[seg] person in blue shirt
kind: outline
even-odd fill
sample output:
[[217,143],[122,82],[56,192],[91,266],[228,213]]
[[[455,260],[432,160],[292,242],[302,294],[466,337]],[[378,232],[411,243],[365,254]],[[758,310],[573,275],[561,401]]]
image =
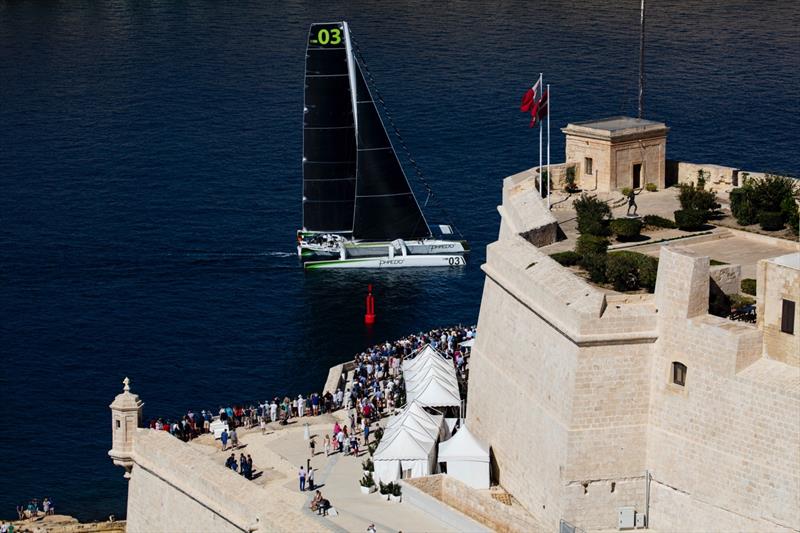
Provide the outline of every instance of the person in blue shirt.
[[227,449],[228,435],[227,429],[224,429],[221,434],[220,438],[222,445],[222,450],[224,451]]

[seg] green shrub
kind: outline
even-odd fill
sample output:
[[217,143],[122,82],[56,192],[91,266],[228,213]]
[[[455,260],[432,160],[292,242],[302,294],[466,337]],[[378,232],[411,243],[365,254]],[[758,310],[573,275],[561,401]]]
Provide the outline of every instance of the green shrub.
[[619,219],[615,219],[610,222],[610,228],[619,241],[625,241],[634,240],[640,236],[642,227],[642,222],[637,219],[632,219],[623,218]]
[[599,236],[588,234],[578,236],[575,252],[582,258],[590,254],[606,254],[609,242],[606,238]]
[[771,212],[773,211],[763,211],[759,213],[758,219],[761,228],[766,231],[775,231],[783,229],[785,225],[783,218],[783,214],[779,211]]
[[649,192],[656,192],[658,189],[656,184],[654,183],[646,183],[645,185],[645,189]]
[[373,477],[371,473],[367,473],[369,474],[364,475],[359,482],[360,485],[364,487],[371,487],[375,485]]
[[741,280],[741,291],[746,294],[754,296],[756,295],[756,280],[751,278],[745,278]]
[[564,190],[567,192],[573,192],[577,190],[576,177],[576,166],[568,166],[566,169]]
[[689,184],[683,184],[679,185],[680,190],[678,197],[682,210],[696,210],[710,213],[722,207],[717,201],[716,194],[714,191],[706,191],[700,184],[696,187],[693,182]]
[[642,254],[637,254],[639,257],[639,262],[638,266],[639,270],[639,280],[641,287],[646,289],[648,292],[653,293],[656,286],[658,267],[658,258]]
[[675,221],[678,228],[684,231],[695,231],[701,229],[706,222],[707,212],[694,209],[689,210],[679,210],[674,212]]
[[710,176],[710,172],[700,169],[698,170],[697,187],[700,189],[704,189],[707,180]]
[[800,219],[799,212],[796,200],[792,197],[785,197],[781,204],[781,212],[783,213],[784,219],[796,236],[798,233],[798,226],[800,223]]
[[774,212],[781,211],[781,207],[785,198],[796,198],[800,193],[800,181],[788,177],[769,174],[761,178],[755,178],[747,181],[746,187],[751,188],[753,192],[753,200],[757,212],[766,211]]
[[622,291],[636,290],[643,287],[652,293],[655,289],[658,266],[658,259],[644,254],[628,251],[621,251],[608,254],[607,263],[606,279],[614,285],[615,290]]
[[573,205],[576,211],[578,224],[578,231],[583,234],[598,235],[609,235],[608,221],[611,217],[611,210],[607,203],[585,193],[575,201]]
[[729,297],[732,308],[740,309],[749,305],[752,305],[756,303],[756,300],[750,296],[738,294],[730,294]]
[[745,226],[753,224],[757,221],[757,213],[752,201],[752,189],[747,187],[741,187],[732,190],[730,194],[731,213],[736,220],[738,224]]
[[647,226],[655,227],[668,228],[673,229],[677,227],[674,221],[668,219],[657,215],[645,215],[643,218],[643,223]]
[[396,497],[402,496],[401,495],[402,488],[399,483],[395,483],[393,488],[392,495]]
[[612,253],[607,256],[606,276],[608,281],[613,284],[615,290],[620,291],[630,291],[639,289],[640,286],[639,281],[637,259],[626,254],[616,253]]
[[589,253],[589,254],[582,256],[580,265],[588,272],[591,281],[597,283],[602,283],[606,282],[606,266],[607,254],[603,253]]
[[578,264],[580,259],[580,255],[574,251],[565,251],[551,254],[549,256],[559,263],[564,266],[572,266]]
[[633,192],[632,188],[628,187],[625,187],[621,189],[621,194],[625,197],[629,197],[632,192]]

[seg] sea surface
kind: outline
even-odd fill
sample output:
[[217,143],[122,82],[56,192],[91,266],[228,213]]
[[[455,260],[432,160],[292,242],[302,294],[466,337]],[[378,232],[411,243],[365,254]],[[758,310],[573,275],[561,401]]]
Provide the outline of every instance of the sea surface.
[[[553,162],[563,160],[562,128],[567,122],[636,113],[639,1],[501,2],[270,2],[74,1],[66,2],[0,1],[0,410],[0,517],[15,517],[14,506],[34,497],[55,499],[58,510],[86,520],[125,515],[126,483],[106,455],[111,439],[109,405],[127,375],[145,403],[145,417],[174,417],[195,409],[321,389],[329,368],[371,343],[446,324],[477,322],[486,244],[497,237],[502,178],[536,164],[538,138],[518,109],[520,98],[542,70],[551,86]],[[446,210],[474,248],[467,268],[392,272],[303,272],[295,258],[294,233],[301,221],[301,161],[304,52],[310,22],[346,20],[409,147]],[[645,116],[669,124],[668,157],[796,174],[800,171],[798,116],[800,97],[800,2],[671,0],[648,8]],[[363,326],[363,301],[368,282],[375,285],[378,321],[371,330]],[[428,220],[447,223],[447,217],[430,208]]]

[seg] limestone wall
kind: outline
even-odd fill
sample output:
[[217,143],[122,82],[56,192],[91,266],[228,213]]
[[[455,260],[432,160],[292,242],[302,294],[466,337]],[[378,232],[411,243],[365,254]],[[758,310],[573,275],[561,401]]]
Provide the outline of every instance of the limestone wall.
[[[731,292],[738,276],[733,267],[710,267],[709,259],[673,244],[662,247],[655,295],[630,296],[603,292],[570,273],[520,236],[542,217],[535,213],[508,222],[503,208],[500,238],[487,247],[486,278],[471,363],[468,420],[470,430],[491,446],[494,478],[548,529],[556,530],[561,519],[587,530],[616,529],[618,507],[633,506],[640,513],[647,513],[646,474],[652,474],[649,514],[651,528],[663,531],[800,531],[800,370],[792,357],[800,351],[772,339],[769,329],[708,315],[710,278]],[[776,282],[759,282],[759,298],[795,297],[799,282],[778,277]],[[525,187],[525,176],[517,176],[504,191],[504,203]],[[685,385],[672,383],[672,362],[688,366]],[[545,209],[540,203],[532,202],[529,209]],[[776,355],[764,351],[765,341]],[[767,311],[764,321],[775,318]]]
[[134,436],[134,464],[129,482],[127,520],[127,533],[149,533],[155,531],[186,532],[207,531],[222,532],[291,531],[303,524],[310,530],[316,529],[313,522],[308,522],[298,509],[283,508],[280,513],[275,513],[275,503],[263,489],[214,461],[210,457],[164,432],[140,428]]
[[[495,499],[486,491],[477,491],[456,479],[445,474],[437,474],[425,477],[403,480],[404,485],[410,485],[455,509],[461,513],[487,526],[496,532],[543,533],[549,530],[536,520],[515,502],[510,505],[505,504]],[[407,496],[411,491],[403,491]]]
[[[780,258],[759,261],[757,272],[757,292],[758,299],[757,314],[759,326],[763,329],[765,340],[765,351],[768,356],[786,363],[794,367],[800,367],[800,267],[791,267],[781,263]],[[781,331],[782,310],[782,303],[784,299],[795,302],[794,334],[785,333]]]

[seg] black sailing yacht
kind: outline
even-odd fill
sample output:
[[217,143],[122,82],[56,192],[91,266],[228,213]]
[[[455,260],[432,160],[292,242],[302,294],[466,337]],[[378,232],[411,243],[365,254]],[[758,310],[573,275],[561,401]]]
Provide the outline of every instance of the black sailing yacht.
[[[468,247],[465,241],[435,238],[416,199],[394,149],[353,50],[347,22],[313,23],[309,30],[306,58],[303,146],[303,228],[297,232],[298,252],[307,269],[334,268],[419,267],[464,265]],[[443,235],[453,235],[451,226],[438,226]]]

